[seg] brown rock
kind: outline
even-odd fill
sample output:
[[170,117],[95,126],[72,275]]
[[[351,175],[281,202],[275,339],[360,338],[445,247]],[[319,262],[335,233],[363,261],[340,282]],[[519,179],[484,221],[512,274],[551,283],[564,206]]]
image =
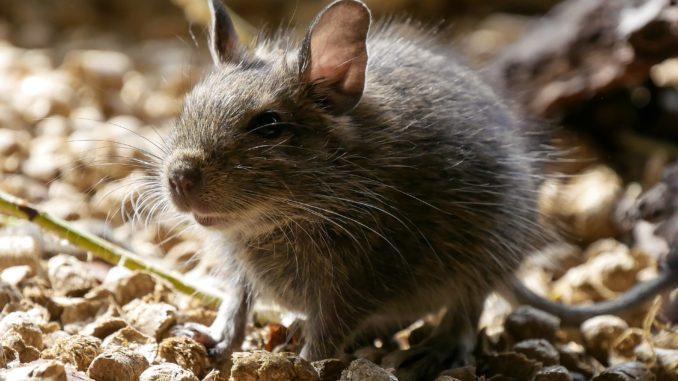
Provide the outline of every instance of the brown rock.
[[40,357],[40,351],[36,348],[32,346],[27,345],[20,334],[18,332],[11,330],[13,331],[5,332],[0,338],[0,343],[3,347],[7,347],[13,349],[17,354],[18,358],[21,363],[27,363],[36,360]]
[[233,364],[231,371],[230,381],[270,380],[318,381],[318,375],[309,363],[291,354],[276,354],[264,351],[254,351],[252,352],[239,352],[233,353],[231,357]]
[[72,107],[75,96],[72,86],[72,79],[67,73],[59,71],[51,71],[30,75],[22,78],[17,92],[13,98],[13,104],[16,110],[20,112],[26,120],[40,120],[51,115],[67,115]]
[[621,178],[611,169],[602,165],[591,168],[577,175],[561,180],[551,180],[544,182],[540,191],[540,211],[550,223],[564,230],[566,236],[576,237],[579,241],[590,242],[613,235],[616,231],[613,216],[617,200],[623,191]]
[[560,325],[560,319],[546,312],[527,306],[521,306],[511,313],[506,320],[505,327],[507,331],[516,341],[520,341],[530,339],[537,339],[541,338],[549,341],[553,340]]
[[605,370],[591,380],[594,381],[655,381],[655,376],[644,364],[637,362],[628,362],[615,365]]
[[529,380],[533,379],[538,371],[542,369],[542,366],[539,362],[529,359],[524,355],[520,353],[510,352],[493,355],[489,355],[485,359],[482,370],[486,376],[500,375],[512,378],[518,380]]
[[327,359],[323,360],[312,362],[312,366],[314,367],[317,372],[319,376],[319,381],[335,381],[339,379],[343,370],[346,369],[347,365],[346,363],[338,359]]
[[33,380],[70,381],[93,381],[83,373],[78,371],[70,365],[66,365],[54,360],[38,360],[27,364],[15,366],[10,369],[0,369],[0,379],[5,380]]
[[674,349],[655,348],[656,362],[654,369],[658,380],[667,381],[678,381],[678,350]]
[[145,303],[139,300],[135,300],[124,306],[123,310],[130,325],[134,327],[145,334],[159,339],[165,331],[176,322],[176,308],[168,304],[162,303]]
[[56,360],[52,360],[41,364],[37,366],[32,370],[30,375],[36,379],[47,379],[51,381],[67,381],[68,379],[67,372],[64,364]]
[[572,377],[566,368],[557,364],[556,366],[550,366],[539,371],[535,376],[534,381],[572,381]]
[[157,356],[158,346],[154,338],[147,336],[130,326],[126,326],[110,335],[103,340],[103,346],[105,350],[111,350],[117,347],[125,347],[143,355],[149,363],[153,362]]
[[613,239],[604,239],[591,244],[584,254],[587,258],[585,263],[572,268],[562,277],[554,283],[553,291],[563,303],[580,303],[612,298],[624,291],[636,283],[637,274],[641,267],[640,263],[633,256],[627,246]]
[[553,345],[544,339],[532,339],[519,342],[512,348],[515,352],[524,354],[528,358],[541,362],[545,366],[557,365],[559,362],[559,353]]
[[156,362],[167,362],[174,363],[193,372],[194,375],[201,378],[205,375],[209,364],[209,358],[204,346],[198,343],[194,340],[188,337],[182,336],[170,337],[164,340],[159,344]]
[[48,273],[48,277],[57,295],[74,296],[80,296],[97,285],[98,283],[96,279],[89,270],[86,264],[69,255],[57,255],[49,260],[47,264]]
[[0,236],[0,269],[5,269],[13,266],[26,265],[30,267],[34,274],[38,274],[43,273],[39,261],[42,254],[42,249],[39,242],[33,236],[27,235],[23,236]]
[[610,315],[602,315],[584,321],[581,326],[581,330],[588,352],[600,360],[606,362],[613,343],[629,328],[628,324],[622,319],[616,316]]
[[466,367],[455,368],[446,370],[440,373],[440,376],[448,376],[454,379],[457,379],[461,381],[476,381],[476,368],[473,366],[464,366]]
[[[138,271],[133,272],[120,272],[118,277],[113,276],[113,279],[106,278],[104,285],[114,293],[117,302],[123,306],[135,299],[139,299],[144,296],[153,292],[156,286],[156,281],[154,277],[147,273]],[[109,275],[113,275],[112,271]]]
[[213,322],[216,317],[216,311],[200,307],[198,308],[193,308],[186,310],[178,310],[177,323],[182,324],[188,322],[193,322],[201,324],[206,326],[210,326]]
[[144,356],[133,351],[122,347],[118,347],[110,351],[106,351],[97,356],[92,362],[87,371],[88,375],[96,381],[134,381],[138,380],[143,371],[149,367],[149,363]]
[[43,341],[42,339],[43,333],[40,328],[40,324],[44,322],[41,317],[36,318],[36,317],[27,312],[20,312],[16,311],[6,315],[0,322],[0,333],[3,337],[8,334],[13,333],[18,334],[25,345],[34,347],[40,350],[43,348]]
[[194,375],[191,371],[185,369],[174,363],[164,363],[162,364],[154,365],[145,370],[140,376],[139,381],[199,381],[199,378]]
[[57,339],[53,347],[43,352],[43,358],[53,358],[73,365],[79,370],[86,371],[96,356],[101,353],[101,340],[90,336],[78,335],[73,335]]
[[24,283],[30,281],[35,275],[33,268],[31,266],[23,265],[18,266],[12,266],[5,269],[0,272],[0,280],[4,283],[14,286],[22,287]]
[[68,329],[68,325],[74,325],[76,330],[79,330],[84,325],[94,321],[96,317],[106,312],[109,305],[106,300],[83,298],[59,297],[54,297],[53,300],[58,307],[62,310],[60,318],[65,330],[72,331],[72,329]]
[[122,53],[113,51],[95,50],[70,51],[65,58],[63,66],[74,75],[95,86],[107,87],[115,89],[119,89],[122,85],[123,76],[133,68],[133,64],[129,57]]
[[603,368],[594,358],[586,355],[585,350],[581,345],[570,341],[569,343],[557,346],[560,356],[560,364],[564,366],[571,371],[580,373],[589,378],[594,374],[600,372]]
[[397,377],[375,364],[365,359],[358,359],[353,361],[349,364],[348,368],[343,371],[341,375],[340,381],[359,381],[363,380],[386,381],[397,381]]
[[123,319],[118,317],[102,316],[93,322],[85,326],[82,330],[82,334],[96,337],[100,339],[103,339],[109,335],[127,326],[127,323]]
[[443,375],[436,378],[435,381],[460,381],[459,379],[455,378],[454,378],[450,376]]

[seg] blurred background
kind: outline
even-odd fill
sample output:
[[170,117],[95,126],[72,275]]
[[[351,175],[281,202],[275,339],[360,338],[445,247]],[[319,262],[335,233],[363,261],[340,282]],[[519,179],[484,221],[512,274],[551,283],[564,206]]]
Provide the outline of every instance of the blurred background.
[[[128,188],[146,172],[128,159],[149,159],[142,151],[153,152],[181,106],[183,95],[212,67],[205,41],[209,15],[204,0],[70,0],[66,1],[0,0],[0,188],[31,201],[60,217],[75,221],[151,257],[161,257],[186,239],[176,235],[176,226],[162,221],[141,235],[128,220],[140,196]],[[673,4],[640,12],[645,1],[523,0],[510,1],[367,0],[376,18],[407,17],[437,29],[439,38],[448,41],[500,91],[507,91],[516,108],[540,128],[554,130],[550,143],[561,149],[560,157],[548,167],[552,173],[571,175],[547,181],[542,192],[542,213],[573,242],[586,245],[602,237],[629,235],[620,226],[619,199],[633,198],[659,181],[663,169],[677,153],[678,124],[678,63],[671,57],[677,45],[670,28]],[[314,15],[327,4],[323,1],[228,0],[241,35],[248,37],[260,31],[286,27],[301,35]],[[178,259],[190,257],[197,245],[184,244],[170,254]]]
[[[661,177],[678,152],[678,5],[668,0],[365,0],[376,17],[409,17],[438,29],[439,38],[449,42],[500,91],[505,91],[517,112],[540,128],[553,132],[548,143],[561,150],[540,190],[540,206],[544,222],[554,226],[564,239],[541,250],[550,261],[528,261],[522,276],[535,291],[568,303],[607,299],[656,274],[655,262],[669,251],[670,241],[678,230],[678,219],[673,214],[673,196],[678,189],[678,175]],[[0,0],[0,189],[25,198],[45,210],[143,255],[148,261],[162,261],[198,280],[212,264],[191,260],[203,241],[199,232],[184,227],[171,218],[132,221],[133,211],[150,212],[154,204],[143,204],[138,184],[149,171],[141,161],[150,160],[181,106],[183,97],[211,66],[205,32],[209,17],[205,0]],[[301,35],[312,18],[328,2],[317,0],[224,0],[243,22],[236,25],[243,36],[284,26]],[[640,195],[663,181],[665,191],[652,206],[659,212],[651,223],[636,217],[647,217],[638,207]],[[482,325],[500,327],[510,308],[492,298]],[[645,312],[629,322],[638,326]],[[617,355],[628,358],[628,351]]]
[[[128,188],[146,172],[128,159],[149,159],[143,151],[153,152],[181,106],[183,96],[212,65],[205,44],[209,14],[204,0],[70,0],[66,1],[0,0],[0,188],[31,201],[62,218],[75,221],[153,258],[166,255],[184,260],[197,250],[196,245],[183,244],[190,232],[178,237],[176,226],[162,221],[141,235],[128,220],[140,196]],[[663,168],[678,154],[678,72],[675,5],[648,1],[520,0],[511,1],[367,0],[376,18],[407,17],[437,29],[439,38],[448,41],[500,91],[505,91],[526,119],[538,121],[537,127],[554,131],[549,143],[561,149],[559,158],[548,167],[551,172],[571,176],[549,179],[542,190],[542,213],[570,240],[582,246],[605,237],[628,237],[631,227],[621,222],[619,202],[626,197],[632,200],[659,181]],[[227,0],[243,37],[284,26],[301,35],[314,15],[327,4],[323,1]]]

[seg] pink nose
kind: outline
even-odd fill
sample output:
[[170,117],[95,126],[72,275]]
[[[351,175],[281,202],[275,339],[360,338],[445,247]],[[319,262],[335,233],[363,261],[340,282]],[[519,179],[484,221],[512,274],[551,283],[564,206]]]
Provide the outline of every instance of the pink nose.
[[193,166],[187,166],[181,165],[169,170],[168,176],[169,188],[172,195],[177,198],[186,201],[197,188],[201,181],[201,173],[200,169]]

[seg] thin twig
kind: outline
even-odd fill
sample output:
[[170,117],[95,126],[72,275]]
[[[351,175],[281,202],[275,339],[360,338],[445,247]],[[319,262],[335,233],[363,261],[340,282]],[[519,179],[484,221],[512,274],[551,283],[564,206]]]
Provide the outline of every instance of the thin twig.
[[196,286],[191,285],[181,280],[179,276],[175,276],[163,270],[145,263],[135,254],[112,243],[87,232],[80,230],[60,218],[53,216],[30,205],[27,201],[0,190],[0,213],[27,220],[68,240],[73,244],[91,252],[94,256],[110,264],[122,266],[131,270],[145,270],[155,274],[171,283],[177,291],[193,296],[211,305],[216,305],[220,302],[221,298]]

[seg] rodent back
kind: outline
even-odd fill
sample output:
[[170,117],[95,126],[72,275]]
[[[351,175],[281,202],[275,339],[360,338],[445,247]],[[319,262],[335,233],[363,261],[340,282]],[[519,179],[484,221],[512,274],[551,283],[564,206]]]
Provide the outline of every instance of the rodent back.
[[[290,48],[287,40],[266,42],[268,54],[233,65],[226,65],[207,78],[188,97],[177,127],[175,146],[200,151],[207,176],[201,199],[218,210],[236,213],[257,208],[270,219],[296,218],[317,219],[320,209],[342,214],[352,212],[360,223],[385,224],[378,229],[398,230],[392,225],[406,219],[425,230],[436,231],[436,240],[466,242],[473,241],[465,250],[473,252],[471,246],[488,237],[495,245],[484,250],[494,251],[506,245],[500,241],[528,235],[536,208],[531,158],[517,123],[503,104],[476,76],[455,62],[454,55],[422,34],[398,36],[399,25],[375,29],[368,41],[369,57],[364,95],[355,109],[340,115],[331,114],[299,78],[297,47]],[[246,126],[252,116],[266,110],[274,110],[282,117],[287,129],[282,140],[268,143],[249,133]],[[510,252],[499,266],[513,267],[517,262],[521,249],[508,246]]]

